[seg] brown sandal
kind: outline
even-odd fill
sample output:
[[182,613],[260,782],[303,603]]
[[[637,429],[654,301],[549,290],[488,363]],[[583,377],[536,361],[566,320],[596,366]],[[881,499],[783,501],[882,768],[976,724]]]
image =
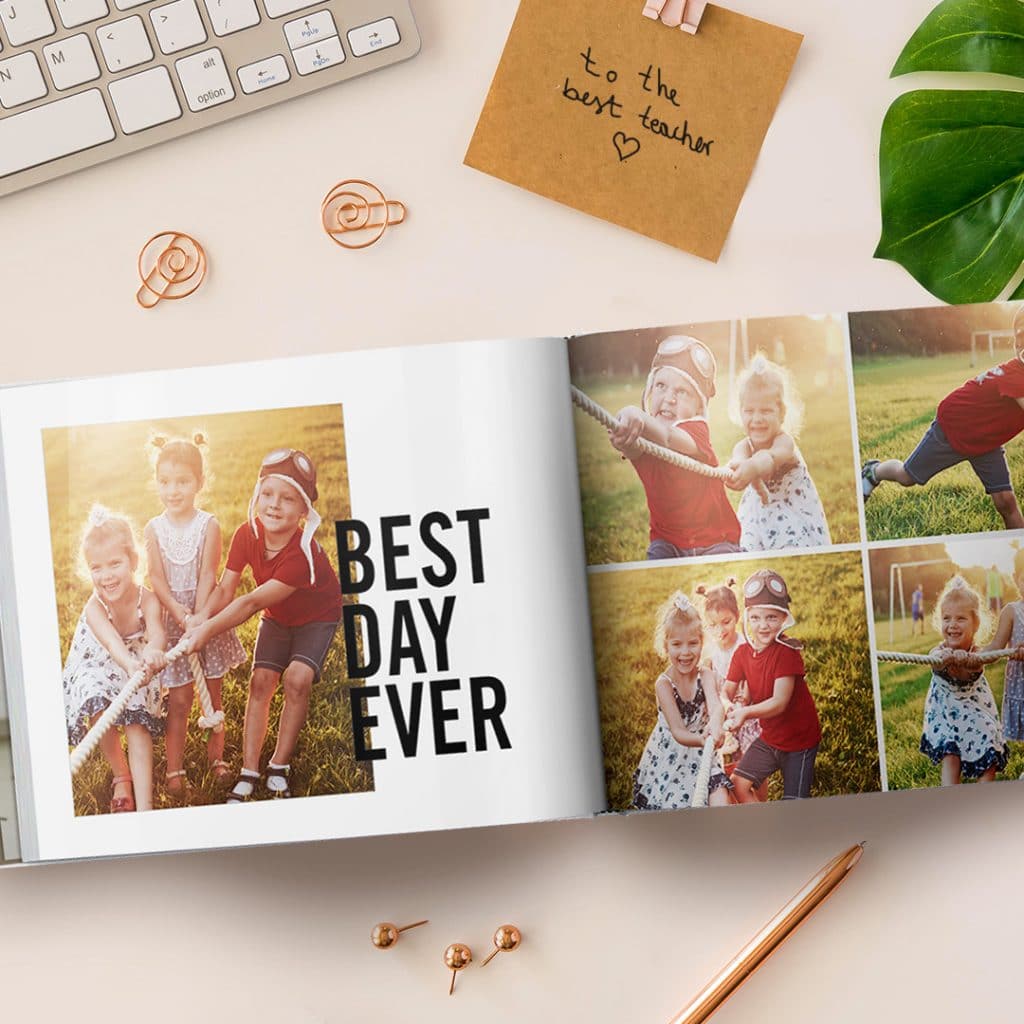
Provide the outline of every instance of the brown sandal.
[[[187,773],[183,768],[178,770],[165,772],[165,783],[168,794],[179,799],[185,796],[188,788]],[[172,781],[175,785],[171,785]]]
[[132,778],[130,774],[125,775],[115,776],[112,780],[112,792],[110,804],[110,813],[115,813],[136,812],[136,806],[133,791],[126,796],[116,797],[113,794],[113,789],[117,786],[126,783],[132,785]]

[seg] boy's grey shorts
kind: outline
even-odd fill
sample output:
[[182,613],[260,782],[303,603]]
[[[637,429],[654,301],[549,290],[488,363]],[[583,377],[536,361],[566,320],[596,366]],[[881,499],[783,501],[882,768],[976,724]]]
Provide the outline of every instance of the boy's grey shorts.
[[953,449],[937,421],[933,421],[913,452],[904,462],[904,469],[917,484],[922,485],[939,473],[964,461],[968,461],[988,494],[1013,490],[1004,447],[974,456],[968,456]]
[[314,672],[314,682],[319,680],[323,664],[338,627],[338,622],[316,622],[290,627],[285,626],[264,616],[260,621],[253,659],[253,668],[263,668],[282,673],[293,660],[311,666]]

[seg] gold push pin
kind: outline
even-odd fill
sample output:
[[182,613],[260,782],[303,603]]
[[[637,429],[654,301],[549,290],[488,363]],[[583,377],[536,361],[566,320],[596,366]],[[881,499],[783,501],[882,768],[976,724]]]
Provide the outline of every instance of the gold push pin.
[[453,995],[457,972],[468,966],[472,961],[472,955],[470,947],[462,943],[452,943],[444,950],[444,963],[452,972],[452,977],[448,995]]
[[481,966],[486,966],[499,952],[513,951],[518,948],[522,941],[522,935],[519,929],[514,925],[506,924],[499,927],[493,935],[494,950],[486,957]]
[[379,949],[388,949],[397,943],[401,932],[426,924],[428,920],[424,919],[405,926],[399,927],[389,922],[382,922],[375,925],[371,933],[371,940],[374,946]]
[[335,185],[323,199],[321,209],[321,222],[326,233],[336,244],[349,249],[360,249],[368,247],[380,239],[389,226],[402,223],[406,215],[406,206],[401,202],[387,199],[379,188],[370,182],[359,179],[348,179]]
[[190,235],[180,232],[162,232],[147,241],[140,252],[137,265],[141,285],[136,296],[139,305],[147,309],[153,308],[162,300],[181,299],[194,292],[202,283],[205,277],[207,266],[206,254],[200,243]]

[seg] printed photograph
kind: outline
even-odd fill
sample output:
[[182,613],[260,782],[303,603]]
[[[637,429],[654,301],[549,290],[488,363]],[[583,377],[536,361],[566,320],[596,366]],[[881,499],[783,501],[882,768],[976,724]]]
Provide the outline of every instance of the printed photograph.
[[339,621],[342,607],[334,521],[350,516],[342,406],[328,405],[151,421],[56,428],[42,432],[63,673],[62,685],[76,816],[373,790],[372,773],[354,757]]
[[903,789],[1024,777],[1024,760],[1024,534],[880,548],[869,552],[870,574],[887,771],[889,787]]
[[0,864],[6,860],[15,860],[18,856],[17,827],[17,810],[16,805],[9,723],[2,673],[0,673]]
[[860,552],[849,551],[730,560],[704,565],[678,565],[591,572],[589,580],[606,781],[610,810],[669,809],[878,791],[882,785],[868,634],[867,605]]
[[569,355],[587,559],[592,565],[721,554],[815,548],[860,540],[844,317],[829,315],[741,320],[582,336],[569,340]]
[[1024,426],[1024,307],[1006,302],[967,306],[857,313],[849,316],[861,466],[861,483],[868,540],[885,540],[1024,528],[1016,491],[1024,481],[1024,449],[1017,439]]

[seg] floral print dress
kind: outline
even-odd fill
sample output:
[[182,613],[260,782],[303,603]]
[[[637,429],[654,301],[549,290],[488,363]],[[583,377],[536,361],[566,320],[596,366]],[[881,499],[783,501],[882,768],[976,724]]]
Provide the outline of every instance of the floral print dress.
[[[831,537],[821,500],[799,449],[794,449],[796,464],[778,476],[763,481],[769,497],[767,502],[763,501],[757,486],[751,484],[744,489],[737,511],[741,529],[740,545],[744,551],[762,551],[789,548],[808,548],[831,545]],[[755,450],[747,439],[747,447],[751,456]]]
[[[702,748],[681,745],[673,737],[663,714],[659,708],[658,719],[641,757],[633,778],[633,804],[635,808],[649,810],[676,809],[691,806],[702,757]],[[693,701],[684,701],[673,683],[669,680],[677,707],[687,730],[700,735],[707,735],[710,718],[701,676],[698,675]],[[708,788],[709,793],[730,785],[723,769],[720,754],[716,751]]]
[[919,749],[937,765],[945,756],[956,755],[961,759],[961,776],[968,779],[978,778],[994,766],[997,771],[1005,767],[1008,759],[1008,750],[993,695],[982,670],[966,682],[953,678],[937,667],[933,672],[925,704],[923,734]]
[[[76,626],[63,671],[63,692],[69,743],[76,746],[83,739],[90,726],[92,717],[105,710],[128,681],[128,676],[98,640],[89,625],[84,609]],[[163,734],[163,715],[161,691],[161,676],[157,675],[147,684],[134,692],[123,712],[115,719],[114,726],[141,724],[155,737]],[[142,591],[140,587],[137,608],[137,628],[122,638],[132,655],[140,656],[145,646],[145,624],[141,607]],[[97,595],[109,618],[113,622],[111,611]]]

